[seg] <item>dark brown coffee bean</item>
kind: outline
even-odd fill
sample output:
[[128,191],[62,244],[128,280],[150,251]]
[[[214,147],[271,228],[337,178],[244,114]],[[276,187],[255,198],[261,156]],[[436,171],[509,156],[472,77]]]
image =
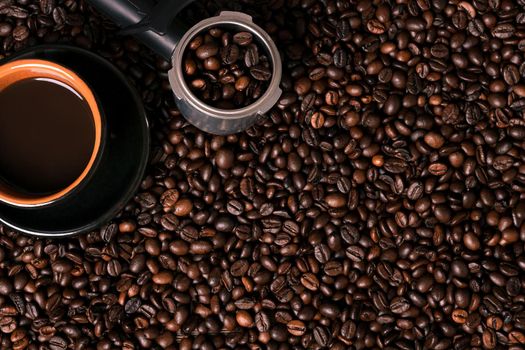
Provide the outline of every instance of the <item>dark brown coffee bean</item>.
[[120,262],[117,260],[112,260],[108,262],[107,267],[108,275],[115,277],[121,274],[122,268]]
[[402,297],[396,297],[391,301],[390,306],[390,308],[393,313],[399,314],[403,313],[409,309],[410,305],[408,301]]
[[239,260],[234,263],[233,264],[230,270],[232,276],[236,277],[240,277],[244,275],[248,270],[249,266],[246,260]]
[[29,29],[25,26],[18,26],[14,28],[12,34],[13,38],[17,41],[23,41],[27,39],[29,35]]
[[481,36],[485,29],[483,22],[479,19],[477,18],[471,21],[470,21],[467,27],[469,33],[476,37],[477,37]]
[[321,326],[318,326],[314,328],[313,332],[314,338],[317,344],[322,347],[327,346],[330,340],[330,336],[328,332],[325,327]]
[[474,233],[470,232],[469,232],[464,235],[463,240],[464,243],[466,248],[474,251],[478,250],[480,247],[480,242],[477,236]]
[[216,152],[215,157],[215,162],[218,167],[222,169],[227,169],[231,168],[234,164],[235,156],[233,152],[230,149],[226,148],[221,148]]
[[353,244],[359,241],[360,235],[358,230],[355,226],[349,225],[344,225],[340,230],[341,236],[345,242],[349,244]]
[[385,169],[389,172],[394,174],[398,174],[404,172],[407,166],[406,162],[401,159],[395,158],[390,158],[385,160],[383,165]]
[[240,55],[240,51],[238,46],[234,44],[231,44],[221,49],[221,53],[222,63],[228,65],[234,64],[238,60]]
[[326,263],[323,270],[327,276],[331,276],[334,277],[343,274],[343,267],[341,263],[337,261],[331,261]]
[[259,52],[257,46],[253,44],[250,44],[247,48],[244,57],[246,67],[251,67],[255,66],[259,64]]
[[488,349],[492,349],[496,348],[497,343],[496,334],[493,329],[485,329],[483,332],[482,339],[483,345]]
[[457,323],[462,324],[466,322],[467,320],[468,315],[467,311],[460,309],[456,309],[452,311],[452,320]]
[[385,27],[379,20],[375,19],[371,19],[371,20],[367,22],[367,28],[370,33],[378,35],[378,34],[382,34],[384,33],[386,28]]
[[211,57],[216,55],[219,51],[219,47],[215,44],[209,43],[202,45],[198,47],[196,51],[196,55],[199,59],[204,60]]
[[337,181],[337,187],[340,192],[345,193],[349,193],[351,189],[351,181],[349,178],[345,177],[340,177]]
[[326,263],[330,258],[330,251],[329,247],[323,244],[318,244],[314,249],[314,255],[317,260],[321,263]]
[[190,243],[190,252],[194,254],[198,254],[200,255],[207,254],[212,250],[212,246],[210,242],[202,240],[198,241],[194,241]]
[[250,78],[247,76],[242,76],[238,78],[235,83],[235,89],[238,91],[245,91],[248,87],[250,82]]
[[292,320],[287,323],[287,328],[289,333],[294,336],[301,336],[306,332],[306,328],[305,323],[299,320]]
[[520,79],[520,75],[518,69],[515,65],[511,64],[508,64],[504,66],[503,71],[503,77],[506,83],[510,85],[514,85],[518,83]]
[[188,215],[191,211],[193,207],[193,204],[190,199],[184,198],[177,201],[174,206],[173,213],[177,216],[184,216]]
[[271,322],[269,316],[263,311],[259,312],[255,315],[255,323],[256,327],[259,332],[267,332],[270,328]]
[[311,118],[310,123],[311,125],[314,129],[318,129],[322,128],[325,122],[325,117],[322,112],[317,111],[312,114],[310,118]]
[[346,51],[342,49],[337,49],[335,52],[333,57],[334,65],[339,68],[342,68],[346,66],[348,62],[348,56]]
[[510,24],[499,24],[493,28],[491,32],[494,37],[501,39],[506,39],[512,37],[515,31],[515,27]]
[[349,259],[355,262],[360,262],[365,258],[365,254],[364,250],[360,247],[355,245],[351,246],[349,246],[346,250],[346,254]]
[[204,60],[203,65],[204,68],[209,71],[217,71],[221,68],[221,64],[218,58],[214,57],[209,57]]
[[175,204],[178,200],[180,195],[179,196],[179,191],[175,189],[172,189],[165,191],[162,195],[160,199],[162,204],[164,208],[168,209],[173,208]]
[[514,330],[514,331],[509,332],[509,340],[511,344],[525,344],[525,333],[521,332],[523,331]]
[[261,65],[256,65],[250,68],[250,75],[257,80],[262,81],[267,81],[271,79],[272,73],[269,68],[266,67]]
[[239,326],[248,328],[252,326],[254,321],[250,313],[244,310],[241,310],[236,313],[236,320],[239,325]]
[[11,33],[13,29],[13,26],[9,23],[4,22],[0,23],[0,37],[8,37]]
[[446,165],[442,163],[434,163],[430,165],[429,165],[428,169],[429,173],[436,176],[440,176],[444,175],[447,171],[448,169]]
[[162,285],[169,284],[173,281],[173,277],[174,278],[172,273],[168,271],[162,271],[152,276],[152,280],[154,283]]
[[310,273],[305,273],[301,278],[301,284],[306,288],[310,290],[315,291],[319,288],[319,282],[317,278],[314,274]]
[[126,302],[125,307],[124,309],[126,313],[131,314],[132,314],[138,311],[141,305],[141,301],[140,298],[131,298]]
[[49,341],[49,346],[51,350],[63,350],[67,349],[67,346],[68,344],[64,338],[57,336],[53,336]]
[[235,301],[235,305],[238,309],[247,310],[252,309],[255,305],[256,304],[255,300],[248,298],[245,298]]
[[240,215],[242,214],[244,210],[244,206],[242,202],[238,200],[232,199],[234,200],[229,201],[227,205],[227,209],[230,214],[235,215]]
[[333,193],[326,196],[325,200],[328,206],[332,207],[333,208],[340,208],[345,206],[347,202],[345,196],[341,194],[337,193]]
[[510,278],[509,278],[506,284],[506,288],[507,294],[511,296],[518,296],[522,288],[520,280],[516,277],[512,277]]
[[247,32],[240,32],[233,35],[233,41],[237,44],[242,46],[246,46],[252,43],[253,37],[253,36],[251,33]]
[[454,125],[458,123],[460,120],[460,115],[458,106],[454,104],[448,104],[443,111],[443,120],[446,124],[450,124]]
[[419,182],[413,182],[409,187],[407,190],[407,197],[411,200],[416,200],[420,199],[423,194],[423,184]]
[[424,136],[424,139],[427,144],[431,147],[435,149],[439,149],[440,148],[444,145],[445,141],[444,137],[441,135],[437,133],[433,132],[430,132]]

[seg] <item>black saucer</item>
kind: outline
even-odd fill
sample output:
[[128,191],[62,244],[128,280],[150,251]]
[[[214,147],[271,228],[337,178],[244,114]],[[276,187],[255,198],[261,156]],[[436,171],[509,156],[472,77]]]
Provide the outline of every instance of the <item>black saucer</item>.
[[73,196],[68,197],[48,207],[21,209],[0,203],[0,222],[16,230],[37,236],[52,237],[63,237],[93,230],[111,219],[131,198],[139,185],[146,167],[149,151],[149,129],[143,105],[137,93],[128,83],[124,75],[106,60],[87,50],[68,46],[52,45],[34,47],[7,59],[42,59],[55,62],[73,70],[91,87],[98,98],[106,117],[107,133],[106,145],[98,167],[89,181]]

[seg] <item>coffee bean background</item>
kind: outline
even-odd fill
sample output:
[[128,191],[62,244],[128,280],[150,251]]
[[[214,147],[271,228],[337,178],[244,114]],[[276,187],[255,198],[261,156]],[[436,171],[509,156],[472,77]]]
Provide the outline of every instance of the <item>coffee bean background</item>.
[[1,227],[0,244],[0,348],[5,349],[205,349],[525,349],[525,150],[525,60],[525,3],[521,0],[436,0],[360,1],[338,0],[201,1],[185,12],[184,18],[196,20],[226,8],[245,10],[275,38],[284,58],[283,94],[277,105],[259,124],[243,133],[222,137],[208,135],[188,125],[176,109],[166,76],[169,66],[131,38],[117,37],[115,28],[77,0],[0,0],[0,45],[2,56],[38,43],[63,42],[88,48],[114,61],[137,87],[149,111],[154,141],[149,169],[137,194],[118,217],[98,231],[75,238],[53,241],[30,238]]

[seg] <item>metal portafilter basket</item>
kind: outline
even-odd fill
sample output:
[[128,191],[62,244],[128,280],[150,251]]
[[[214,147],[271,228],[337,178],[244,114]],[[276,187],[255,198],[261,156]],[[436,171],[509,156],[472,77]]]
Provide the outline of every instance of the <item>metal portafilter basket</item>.
[[[282,65],[280,55],[274,42],[262,28],[255,24],[250,16],[240,12],[224,11],[217,16],[200,21],[188,30],[176,17],[179,12],[194,0],[161,0],[155,5],[146,0],[88,0],[91,4],[122,28],[122,34],[133,35],[153,50],[171,62],[172,68],[169,72],[169,80],[176,99],[177,106],[185,118],[192,124],[204,131],[215,134],[224,135],[239,132],[253,125],[259,117],[271,109],[279,99],[282,92],[279,86],[282,74]],[[186,83],[183,74],[183,62],[186,49],[191,40],[204,31],[213,27],[252,32],[254,38],[266,52],[271,61],[272,73],[272,78],[268,87],[264,94],[253,103],[240,109],[221,109],[208,105],[193,94]]]

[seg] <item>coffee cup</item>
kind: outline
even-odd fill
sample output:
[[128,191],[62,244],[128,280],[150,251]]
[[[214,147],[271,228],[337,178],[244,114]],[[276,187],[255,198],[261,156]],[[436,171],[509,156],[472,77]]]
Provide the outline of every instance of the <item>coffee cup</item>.
[[0,104],[3,108],[0,112],[0,201],[15,207],[42,207],[55,203],[75,193],[85,184],[96,169],[104,144],[104,117],[95,95],[86,82],[70,69],[50,61],[39,59],[19,59],[0,66]]
[[0,61],[0,163],[0,224],[21,232],[42,237],[64,237],[92,231],[115,217],[136,193],[148,163],[150,135],[146,113],[139,94],[121,71],[104,58],[90,51],[64,44],[46,44],[25,49]]

